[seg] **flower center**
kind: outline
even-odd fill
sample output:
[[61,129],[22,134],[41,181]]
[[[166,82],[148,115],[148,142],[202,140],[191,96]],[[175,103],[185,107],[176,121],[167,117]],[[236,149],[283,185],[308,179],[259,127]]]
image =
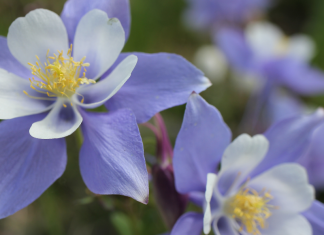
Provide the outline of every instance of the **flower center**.
[[[86,57],[84,57],[78,62],[73,60],[73,57],[71,56],[72,50],[72,44],[67,53],[67,57],[63,57],[63,51],[58,51],[58,56],[54,53],[53,57],[49,57],[49,49],[47,52],[47,61],[43,65],[37,55],[36,56],[37,60],[36,65],[29,63],[31,67],[32,74],[38,78],[37,81],[34,77],[29,80],[31,84],[30,87],[39,93],[46,94],[47,98],[31,96],[25,91],[23,91],[27,96],[31,98],[38,99],[53,100],[53,98],[58,97],[66,98],[71,100],[72,95],[76,94],[82,97],[81,103],[85,101],[82,95],[77,93],[76,91],[79,86],[85,84],[92,84],[96,83],[94,80],[86,78],[86,67],[91,65],[88,63],[83,63]],[[82,71],[82,77],[80,75]],[[52,60],[52,63],[49,61]]]
[[229,199],[226,205],[226,211],[230,216],[238,221],[241,225],[240,232],[245,228],[249,234],[257,235],[261,234],[258,228],[264,228],[266,223],[266,219],[271,216],[270,208],[273,208],[273,206],[268,204],[269,201],[273,199],[270,193],[263,191],[261,192],[262,196],[259,193],[252,189],[241,189],[236,195]]
[[280,56],[283,56],[287,54],[288,50],[289,42],[289,38],[287,36],[283,36],[277,44],[275,49],[275,53]]

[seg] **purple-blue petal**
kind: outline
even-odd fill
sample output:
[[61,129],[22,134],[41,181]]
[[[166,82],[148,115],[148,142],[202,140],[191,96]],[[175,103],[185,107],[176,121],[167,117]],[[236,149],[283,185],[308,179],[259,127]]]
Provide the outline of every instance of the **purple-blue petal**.
[[84,141],[80,153],[80,166],[83,179],[89,189],[96,194],[103,194],[108,195],[115,194],[127,196],[131,197],[143,203],[148,203],[148,175],[145,162],[143,146],[142,141],[134,114],[130,110],[124,109],[107,113],[95,113],[80,111],[83,117],[82,130],[84,137]]
[[317,188],[322,189],[324,188],[324,159],[323,155],[324,151],[324,146],[323,142],[324,138],[324,124],[322,124],[315,130],[313,135],[311,139],[310,148],[307,154],[299,160],[299,163],[305,167],[308,173],[309,181],[309,182]]
[[186,107],[186,109],[182,126],[176,140],[174,151],[174,158],[173,163],[175,176],[176,188],[181,193],[187,193],[197,191],[205,191],[208,173],[216,173],[218,165],[225,149],[229,144],[231,140],[231,132],[227,125],[225,124],[221,115],[217,109],[209,104],[197,94],[193,93],[190,97]]
[[191,212],[188,212],[180,217],[170,233],[170,235],[200,235],[203,229],[203,214]]
[[324,219],[323,221],[324,215],[324,206],[321,202],[317,201],[314,201],[312,205],[307,211],[303,213],[303,216],[308,220],[312,227],[313,233],[313,235],[323,235],[324,233]]
[[269,4],[269,0],[233,0],[229,1],[219,0],[187,0],[190,8],[186,12],[185,19],[187,20],[188,26],[190,26],[197,30],[208,29],[208,28],[212,30],[214,26],[225,25],[223,24],[229,23],[238,25],[242,25],[252,18],[258,13],[266,8]]
[[198,192],[190,192],[188,195],[190,201],[196,205],[202,208],[203,208],[205,201],[205,192],[201,191],[196,191]]
[[254,59],[254,55],[252,51],[245,38],[244,34],[241,30],[232,28],[223,28],[218,30],[215,36],[215,42],[219,47],[226,57],[228,61],[236,70],[247,71],[252,71],[256,68]]
[[[216,225],[218,230],[220,234],[221,235],[236,235],[238,234],[236,230],[234,229],[232,224],[231,223],[231,218],[226,217],[222,217],[217,221],[216,220],[213,224],[213,228],[215,232],[216,227]],[[215,223],[217,222],[217,224]],[[215,233],[216,235],[216,232]]]
[[84,0],[68,0],[65,4],[62,12],[61,17],[65,25],[67,30],[70,43],[73,43],[75,32],[78,24],[81,18],[88,12],[94,9],[99,9],[107,13],[109,18],[118,18],[122,25],[124,29],[126,36],[126,41],[129,35],[131,18],[130,11],[129,0],[90,0],[92,1]]
[[0,49],[1,47],[0,54],[0,68],[1,68],[8,71],[9,72],[17,75],[20,77],[25,78],[27,79],[32,77],[31,71],[29,70],[25,67],[19,62],[14,58],[9,49],[7,43],[7,38],[0,36]]
[[[118,92],[110,99],[106,103],[107,110],[117,110],[121,108],[130,108],[135,114],[138,123],[142,123],[147,121],[158,112],[179,105],[186,103],[189,96],[193,91],[199,93],[211,85],[208,79],[204,77],[203,73],[182,57],[177,55],[165,53],[152,54],[138,53],[130,53],[138,56],[138,62],[130,78]],[[122,60],[130,54],[122,54],[118,59],[114,66],[108,71],[106,75]]]
[[269,141],[270,144],[268,153],[263,160],[253,172],[251,177],[255,176],[276,165],[289,162],[295,162],[305,155],[310,147],[311,137],[315,129],[319,127],[324,121],[324,110],[319,108],[316,112],[311,115],[288,118],[272,125],[264,134]]
[[267,102],[266,107],[266,117],[268,118],[268,122],[272,124],[287,118],[304,114],[306,108],[298,98],[292,94],[286,93],[280,90],[273,89]]
[[290,58],[281,58],[268,61],[262,65],[262,72],[266,78],[275,82],[279,85],[284,86],[300,94],[307,95],[311,95],[320,94],[324,92],[324,73],[321,71],[312,67],[305,62]]
[[0,218],[6,217],[27,206],[35,200],[52,184],[62,175],[65,169],[67,160],[65,139],[60,139],[44,140],[32,138],[29,134],[29,129],[32,123],[42,119],[45,115],[35,115],[7,120],[0,123],[0,142],[1,148],[0,157]]

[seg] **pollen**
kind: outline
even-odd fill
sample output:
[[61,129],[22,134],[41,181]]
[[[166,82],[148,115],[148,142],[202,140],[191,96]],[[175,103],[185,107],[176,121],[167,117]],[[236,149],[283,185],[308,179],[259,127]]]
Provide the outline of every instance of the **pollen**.
[[35,65],[30,63],[32,73],[35,77],[29,79],[31,88],[40,93],[45,94],[48,98],[42,97],[38,97],[30,96],[26,91],[22,91],[31,98],[40,99],[46,99],[48,100],[55,99],[55,97],[60,97],[69,99],[71,102],[72,95],[76,94],[82,97],[81,101],[83,104],[84,98],[82,95],[77,93],[77,88],[84,84],[92,84],[96,83],[94,80],[86,78],[86,67],[91,65],[88,63],[84,63],[85,57],[82,58],[81,61],[74,61],[73,57],[71,56],[72,52],[72,45],[71,45],[65,58],[62,51],[58,51],[58,54],[54,54],[53,56],[49,56],[49,49],[47,52],[47,61],[43,65],[37,55],[36,56],[37,61],[36,61]]
[[234,219],[236,219],[241,226],[239,232],[242,232],[244,228],[248,234],[255,235],[261,235],[259,228],[265,228],[266,224],[266,219],[270,217],[271,215],[270,209],[275,207],[267,203],[273,199],[273,198],[269,192],[265,192],[264,190],[260,193],[252,189],[241,189],[235,196],[231,197],[227,203],[226,208],[226,212]]

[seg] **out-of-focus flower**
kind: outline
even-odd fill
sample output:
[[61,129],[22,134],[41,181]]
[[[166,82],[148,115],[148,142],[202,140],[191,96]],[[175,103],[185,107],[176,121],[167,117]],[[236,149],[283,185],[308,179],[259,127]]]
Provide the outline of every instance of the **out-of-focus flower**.
[[[297,117],[286,119],[274,125],[263,135],[252,137],[245,134],[240,136],[230,144],[231,138],[231,133],[217,109],[209,105],[198,94],[192,94],[188,102],[182,126],[176,141],[173,164],[175,173],[176,187],[180,193],[187,193],[194,202],[204,208],[205,215],[191,212],[184,214],[178,221],[170,234],[199,235],[203,229],[207,234],[213,227],[215,234],[273,234],[283,231],[287,234],[296,234],[296,230],[305,234],[319,235],[323,233],[323,221],[316,216],[324,214],[324,208],[322,204],[314,200],[314,190],[308,183],[306,170],[296,163],[308,150],[312,133],[324,120],[324,111],[320,109],[310,116]],[[218,172],[219,163],[221,167]]]
[[222,81],[226,78],[226,74],[228,70],[228,67],[226,59],[223,54],[216,46],[210,45],[206,45],[199,48],[198,49],[195,54],[194,59],[194,63],[198,68],[202,70],[211,81],[215,83],[218,83]]
[[310,38],[304,35],[298,35],[288,38],[276,27],[270,23],[262,22],[249,24],[244,32],[238,29],[232,28],[224,28],[220,30],[215,34],[216,42],[224,53],[233,69],[242,74],[251,74],[254,79],[259,79],[258,83],[264,84],[259,88],[263,89],[267,85],[284,86],[299,94],[310,95],[318,94],[324,92],[324,76],[322,72],[308,65],[309,60],[314,56],[314,45]]
[[217,43],[226,56],[234,71],[237,87],[251,92],[251,97],[248,103],[241,127],[244,127],[244,131],[253,132],[260,132],[258,120],[260,120],[261,114],[267,107],[270,96],[274,94],[272,91],[278,87],[283,87],[287,88],[292,92],[304,95],[315,95],[324,92],[324,74],[319,70],[310,66],[309,61],[314,54],[314,45],[311,39],[303,35],[297,35],[290,38],[286,37],[277,27],[265,22],[254,23],[249,24],[245,32],[234,28],[224,28],[220,30],[215,34]]
[[245,24],[252,19],[260,17],[264,11],[264,10],[268,8],[271,2],[270,0],[233,0],[229,1],[219,0],[187,0],[188,4],[188,7],[184,14],[184,18],[185,22],[189,27],[199,31],[203,30],[207,30],[211,31],[221,26],[228,25],[235,25],[240,26]]
[[173,151],[162,116],[159,113],[154,116],[155,126],[149,123],[142,124],[151,129],[154,133],[156,137],[157,143],[156,153],[157,159],[157,163],[152,166],[152,174],[154,195],[160,212],[166,225],[170,229],[172,228],[178,219],[185,211],[187,205],[188,199],[186,195],[182,195],[177,192],[175,186],[173,167],[172,168]]
[[[96,194],[117,194],[129,196],[143,203],[147,203],[148,195],[148,178],[141,139],[137,123],[146,121],[159,111],[186,102],[188,95],[194,90],[199,92],[210,86],[209,80],[197,69],[180,56],[163,53],[150,55],[142,53],[120,54],[129,31],[130,20],[128,0],[92,1],[69,0],[65,5],[61,18],[53,12],[41,9],[30,12],[26,17],[17,19],[9,29],[8,39],[0,36],[0,72],[1,76],[0,101],[1,119],[10,119],[0,123],[0,143],[3,149],[0,155],[1,164],[0,169],[0,218],[10,215],[28,205],[41,195],[64,171],[67,159],[65,142],[62,138],[74,132],[81,124],[84,139],[80,154],[80,168],[83,179],[89,189]],[[105,103],[110,113],[92,113],[85,110],[97,107]],[[73,47],[69,48],[69,43],[73,43]]]

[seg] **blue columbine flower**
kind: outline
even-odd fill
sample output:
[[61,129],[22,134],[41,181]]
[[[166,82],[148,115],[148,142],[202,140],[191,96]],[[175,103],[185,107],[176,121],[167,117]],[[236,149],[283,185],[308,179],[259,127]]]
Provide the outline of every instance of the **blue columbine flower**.
[[[307,174],[303,167],[294,162],[306,153],[312,133],[324,120],[324,111],[320,109],[310,116],[300,117],[287,119],[272,126],[265,134],[252,137],[245,134],[241,135],[231,143],[231,133],[217,109],[209,105],[198,94],[192,94],[189,99],[185,113],[184,120],[176,141],[173,163],[177,190],[181,193],[188,194],[191,200],[198,205],[204,208],[204,214],[190,212],[183,215],[178,221],[174,227],[171,234],[199,235],[203,229],[207,235],[212,228],[216,234],[242,234],[251,235],[260,234],[271,235],[283,231],[288,235],[297,233],[319,235],[323,233],[323,223],[321,219],[324,213],[324,205],[314,200],[314,188],[308,183]],[[221,168],[217,171],[219,163]]]
[[261,85],[256,87],[263,88],[267,86],[279,85],[287,87],[298,94],[312,95],[324,92],[324,76],[322,72],[309,66],[308,64],[314,53],[314,46],[312,41],[305,35],[297,35],[289,38],[283,34],[279,28],[267,22],[256,22],[248,25],[245,31],[233,28],[223,28],[215,34],[215,40],[221,49],[225,54],[228,60],[235,70],[242,74],[248,74],[256,79]]
[[[145,162],[142,143],[137,124],[148,120],[158,111],[186,102],[188,95],[195,89],[198,93],[210,86],[208,79],[197,69],[180,56],[163,53],[150,55],[142,53],[120,54],[129,31],[130,19],[128,1],[121,0],[99,1],[80,1],[70,0],[65,5],[61,18],[51,11],[40,9],[30,12],[26,17],[20,18],[13,22],[9,29],[8,38],[0,37],[0,101],[1,119],[10,119],[0,123],[0,143],[3,148],[0,155],[0,218],[10,215],[28,205],[41,195],[64,171],[67,159],[64,137],[72,133],[81,125],[84,139],[80,154],[80,168],[83,179],[90,190],[97,194],[117,194],[129,196],[143,203],[148,203],[148,177]],[[109,113],[96,113],[85,111],[104,104],[109,109]]]
[[298,94],[307,95],[315,95],[324,92],[324,74],[319,70],[310,66],[309,61],[314,54],[314,44],[310,38],[304,35],[296,35],[289,38],[284,35],[278,27],[266,22],[256,22],[248,25],[245,31],[233,28],[222,28],[215,36],[216,42],[224,53],[233,68],[239,76],[239,79],[243,82],[239,82],[240,88],[245,86],[243,81],[248,81],[248,84],[253,84],[251,97],[246,109],[246,114],[243,120],[243,126],[250,132],[256,129],[262,130],[263,123],[259,123],[261,113],[267,106],[270,96],[274,94],[273,90],[278,87],[285,87]]
[[198,30],[209,30],[211,31],[225,24],[241,26],[254,18],[259,17],[269,6],[272,1],[270,0],[233,0],[229,1],[219,0],[187,0],[188,4],[188,8],[183,16],[188,27]]

